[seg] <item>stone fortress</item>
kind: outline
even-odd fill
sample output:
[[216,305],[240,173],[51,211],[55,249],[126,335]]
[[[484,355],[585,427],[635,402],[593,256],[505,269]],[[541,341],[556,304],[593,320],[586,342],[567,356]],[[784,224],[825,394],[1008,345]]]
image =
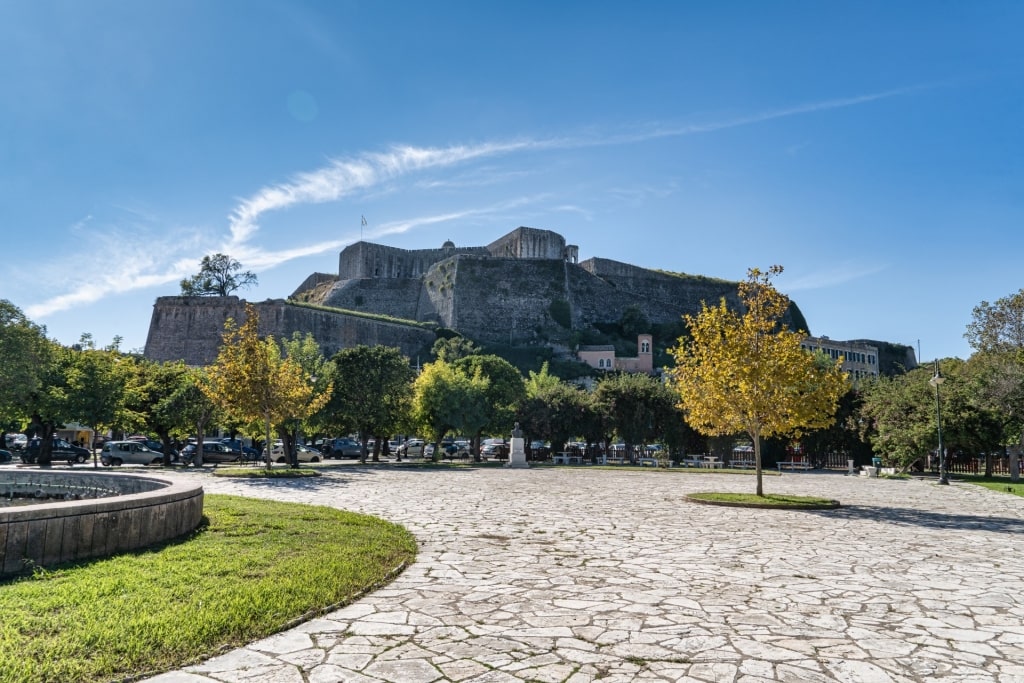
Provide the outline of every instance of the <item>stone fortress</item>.
[[[288,338],[295,332],[312,333],[327,355],[356,344],[395,345],[411,358],[425,355],[443,327],[478,342],[514,346],[566,346],[573,330],[583,330],[596,323],[615,323],[631,307],[639,308],[651,323],[677,322],[682,315],[699,313],[702,301],[714,305],[724,296],[730,306],[738,306],[737,282],[656,271],[608,259],[592,258],[578,263],[578,248],[553,231],[520,227],[484,247],[458,247],[448,240],[440,249],[409,250],[361,241],[346,247],[339,255],[337,274],[312,273],[287,300],[270,300],[255,304],[260,312],[260,332]],[[155,360],[184,360],[191,365],[209,364],[215,357],[226,319],[241,320],[245,302],[235,297],[176,297],[161,297],[156,301],[144,355]],[[790,313],[797,327],[807,327],[794,303]]]

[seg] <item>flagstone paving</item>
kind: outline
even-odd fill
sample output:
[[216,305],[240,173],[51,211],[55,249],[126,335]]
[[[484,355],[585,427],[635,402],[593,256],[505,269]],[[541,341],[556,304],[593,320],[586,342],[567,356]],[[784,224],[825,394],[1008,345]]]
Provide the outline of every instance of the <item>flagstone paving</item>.
[[754,491],[753,476],[710,473],[562,468],[437,470],[330,466],[318,480],[248,481],[206,478],[205,491],[275,498],[364,512],[406,525],[421,545],[417,560],[389,585],[325,616],[202,663],[149,679],[157,683],[268,682],[566,682],[675,681],[1024,682],[1024,499],[961,483],[942,488],[930,482],[869,479],[825,473],[799,473],[764,478],[766,492],[836,497],[844,506],[837,510],[809,512],[712,507],[685,502],[683,495],[698,490]]

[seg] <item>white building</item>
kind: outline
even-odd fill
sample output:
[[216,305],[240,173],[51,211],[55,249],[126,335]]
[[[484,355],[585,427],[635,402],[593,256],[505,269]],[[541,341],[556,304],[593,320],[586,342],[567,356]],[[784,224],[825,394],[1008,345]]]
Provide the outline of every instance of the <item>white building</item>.
[[820,337],[808,337],[802,342],[801,347],[812,352],[819,350],[835,360],[842,358],[842,369],[850,374],[851,378],[855,380],[870,376],[877,377],[879,372],[878,347],[861,342],[841,341],[832,340],[826,336]]

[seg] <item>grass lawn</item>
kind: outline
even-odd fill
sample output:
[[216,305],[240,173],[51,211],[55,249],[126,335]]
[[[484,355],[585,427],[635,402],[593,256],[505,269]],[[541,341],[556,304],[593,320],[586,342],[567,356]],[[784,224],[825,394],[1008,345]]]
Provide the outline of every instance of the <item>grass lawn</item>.
[[38,572],[35,576],[0,582],[0,681],[108,681],[178,668],[232,646],[241,645],[274,633],[290,624],[352,600],[366,590],[391,579],[402,565],[415,559],[416,547],[412,536],[402,527],[372,517],[327,508],[219,495],[205,496],[205,523],[185,539],[150,549]]
[[241,467],[217,468],[212,471],[212,476],[243,478],[301,478],[322,476],[318,470],[303,468],[294,469],[289,466],[273,468],[268,468],[262,467]]
[[1012,483],[1008,477],[986,477],[975,475],[959,475],[955,475],[956,479],[961,480],[996,491],[1024,497],[1024,482]]
[[687,499],[710,504],[745,507],[795,509],[817,509],[838,507],[838,502],[832,499],[813,497],[778,494],[768,494],[761,496],[745,493],[709,492],[687,494]]

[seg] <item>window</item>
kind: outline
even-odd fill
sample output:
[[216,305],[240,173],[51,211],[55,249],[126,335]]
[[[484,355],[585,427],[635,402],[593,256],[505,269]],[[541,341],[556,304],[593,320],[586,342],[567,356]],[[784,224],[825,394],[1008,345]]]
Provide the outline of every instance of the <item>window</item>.
[[650,353],[651,349],[650,348],[650,342],[645,340],[641,344],[641,353]]

